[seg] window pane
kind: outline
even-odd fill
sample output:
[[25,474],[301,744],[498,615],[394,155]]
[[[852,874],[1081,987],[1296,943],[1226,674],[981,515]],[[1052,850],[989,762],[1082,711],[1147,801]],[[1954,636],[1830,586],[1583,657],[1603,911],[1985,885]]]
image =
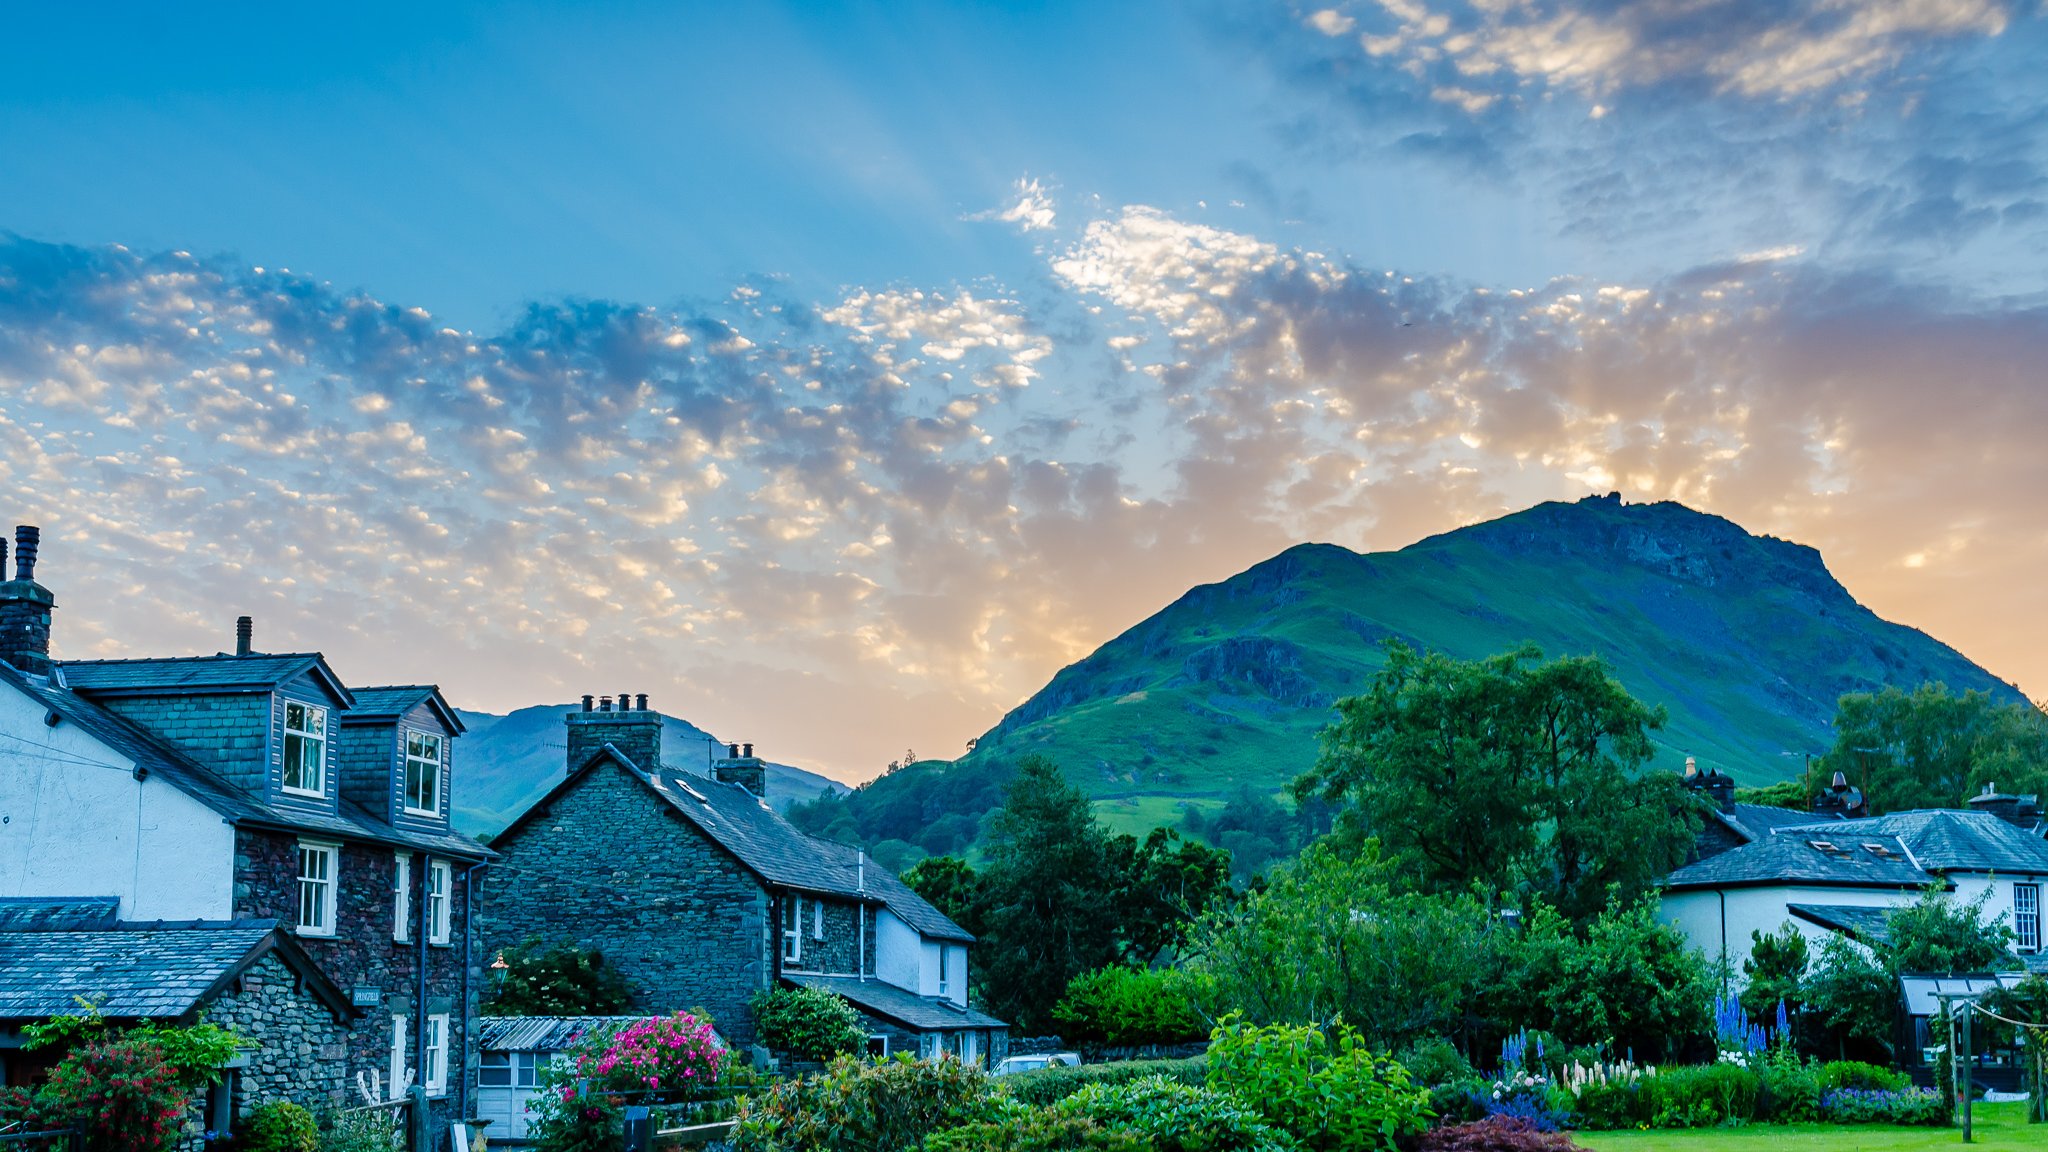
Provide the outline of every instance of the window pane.
[[286,788],[303,788],[300,765],[303,757],[302,746],[303,738],[295,734],[287,733],[284,742],[283,769],[283,783]]

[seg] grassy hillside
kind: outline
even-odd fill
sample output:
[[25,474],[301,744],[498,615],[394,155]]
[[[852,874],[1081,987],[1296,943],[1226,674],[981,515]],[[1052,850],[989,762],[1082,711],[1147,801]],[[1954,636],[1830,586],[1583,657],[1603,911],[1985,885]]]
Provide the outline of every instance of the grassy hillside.
[[[496,832],[561,779],[566,771],[566,737],[563,717],[579,705],[544,705],[519,709],[505,716],[457,710],[468,731],[455,745],[456,773],[453,790],[456,826],[471,835]],[[686,720],[663,716],[662,757],[668,768],[707,773],[710,761],[725,745]],[[844,786],[799,768],[770,763],[767,775],[768,799],[778,807],[813,798],[825,791],[844,792]]]
[[1057,760],[1111,822],[1135,830],[1170,821],[1186,802],[1213,809],[1237,785],[1276,790],[1312,763],[1333,700],[1359,690],[1382,663],[1387,638],[1472,659],[1533,641],[1548,655],[1601,654],[1635,695],[1670,709],[1657,766],[1677,771],[1688,753],[1753,785],[1784,778],[1803,766],[1799,753],[1825,751],[1836,698],[1844,692],[1934,680],[2018,699],[2018,691],[1925,634],[1881,619],[1854,601],[1811,548],[1764,536],[1675,504],[1624,505],[1614,497],[1552,503],[1419,542],[1398,552],[1363,555],[1332,545],[1300,545],[1221,583],[1198,587],[1062,672],[983,737],[971,755],[954,764],[923,764],[877,782],[815,816],[871,842],[900,838],[927,851],[946,850],[946,836],[972,829],[1017,758],[1036,751]]

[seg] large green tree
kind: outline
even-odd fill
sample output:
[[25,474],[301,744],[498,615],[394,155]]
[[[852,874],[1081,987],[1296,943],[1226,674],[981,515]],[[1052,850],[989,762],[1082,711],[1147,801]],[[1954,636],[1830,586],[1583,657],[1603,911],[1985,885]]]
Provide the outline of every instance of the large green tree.
[[1547,660],[1532,646],[1471,662],[1394,643],[1387,645],[1388,663],[1362,694],[1338,702],[1339,719],[1323,734],[1323,752],[1315,767],[1295,783],[1296,795],[1349,803],[1353,832],[1376,836],[1413,884],[1426,891],[1531,889],[1579,920],[1598,913],[1616,887],[1630,901],[1683,861],[1698,830],[1697,803],[1671,774],[1638,774],[1654,752],[1649,733],[1663,726],[1665,713],[1634,699],[1596,656]]
[[1839,699],[1834,723],[1836,742],[1816,768],[1821,773],[1841,772],[1862,789],[1874,813],[1922,807],[1959,807],[1987,785],[1996,783],[2003,792],[2038,792],[2048,789],[2048,719],[2036,705],[1996,701],[1988,692],[1968,690],[1958,694],[1935,682],[1907,692],[1891,685],[1875,693],[1849,693]]
[[984,866],[979,872],[979,897],[985,937],[976,951],[987,1007],[1027,1035],[1044,1030],[1052,1023],[1051,1011],[1074,976],[1118,961],[1120,952],[1120,923],[1111,840],[1095,820],[1087,797],[1067,782],[1055,763],[1034,755],[1021,761],[1000,808],[991,819]]

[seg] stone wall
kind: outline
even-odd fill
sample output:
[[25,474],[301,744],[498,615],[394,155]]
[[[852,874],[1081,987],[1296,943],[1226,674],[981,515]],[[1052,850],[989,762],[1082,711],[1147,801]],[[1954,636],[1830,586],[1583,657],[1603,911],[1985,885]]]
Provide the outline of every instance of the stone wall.
[[[785,971],[834,975],[858,975],[861,963],[859,951],[860,907],[853,902],[824,899],[823,934],[820,940],[813,901],[821,898],[804,895],[801,959],[795,963],[785,963],[782,967]],[[873,915],[871,910],[865,944],[867,972],[873,975]],[[789,893],[778,893],[778,900],[792,899]],[[779,949],[781,937],[778,930],[776,940]]]
[[773,979],[770,900],[754,876],[617,764],[607,761],[585,774],[549,807],[491,843],[503,858],[492,866],[480,895],[479,932],[486,956],[532,937],[600,950],[630,983],[632,1012],[707,1011],[727,1040],[743,1046],[753,1041],[750,998]]
[[260,1104],[283,1100],[301,1104],[316,1113],[356,1103],[352,1075],[347,1066],[350,1027],[336,1020],[328,1006],[307,991],[300,990],[298,976],[275,955],[264,955],[225,993],[207,1005],[206,1020],[255,1038],[259,1043],[239,1074],[234,1105],[238,1117]]
[[[387,1081],[394,1015],[406,1016],[409,1030],[415,1015],[417,952],[413,942],[395,940],[395,851],[386,847],[346,844],[340,852],[336,936],[296,938],[326,974],[347,992],[374,989],[378,1003],[364,1006],[346,1036],[346,1078],[352,1093],[357,1072],[374,1071]],[[451,869],[451,944],[426,946],[427,991],[425,1013],[449,1015],[451,1064],[446,1091],[436,1111],[437,1132],[443,1132],[457,1096],[472,1080],[474,1055],[468,1042],[488,953],[479,948],[471,957],[467,1006],[463,1002],[464,864],[455,860]],[[288,928],[296,922],[298,894],[297,835],[238,830],[235,866],[235,907],[237,916],[273,918]],[[416,935],[423,903],[421,881],[428,857],[415,853],[412,864],[413,894],[410,936]],[[406,1066],[415,1067],[411,1034],[407,1034]]]

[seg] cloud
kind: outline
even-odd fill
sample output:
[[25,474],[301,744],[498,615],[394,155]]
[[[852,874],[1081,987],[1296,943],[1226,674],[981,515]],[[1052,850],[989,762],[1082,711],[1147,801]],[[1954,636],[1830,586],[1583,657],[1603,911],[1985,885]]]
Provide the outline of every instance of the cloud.
[[1019,178],[1014,187],[1014,200],[1007,207],[970,214],[966,219],[976,221],[992,220],[1017,225],[1020,232],[1047,231],[1055,227],[1055,206],[1047,189],[1036,178]]
[[1132,205],[1106,210],[1045,251],[1047,276],[1026,292],[964,287],[862,289],[810,303],[769,282],[681,309],[596,300],[537,300],[495,334],[450,330],[426,311],[224,258],[0,241],[0,471],[19,521],[44,524],[46,573],[64,605],[56,642],[69,655],[218,650],[234,614],[256,614],[263,645],[324,647],[356,679],[440,679],[461,702],[500,708],[635,683],[717,730],[745,731],[780,755],[858,776],[901,752],[962,742],[1077,657],[1197,583],[1221,578],[1304,538],[1383,548],[1545,498],[1619,486],[1633,498],[1673,497],[1822,547],[1856,592],[2028,683],[2048,672],[2006,623],[2047,608],[2034,575],[2048,560],[2034,496],[2045,484],[2047,313],[1766,249],[1637,284],[1563,278],[1516,292],[1379,268]]

